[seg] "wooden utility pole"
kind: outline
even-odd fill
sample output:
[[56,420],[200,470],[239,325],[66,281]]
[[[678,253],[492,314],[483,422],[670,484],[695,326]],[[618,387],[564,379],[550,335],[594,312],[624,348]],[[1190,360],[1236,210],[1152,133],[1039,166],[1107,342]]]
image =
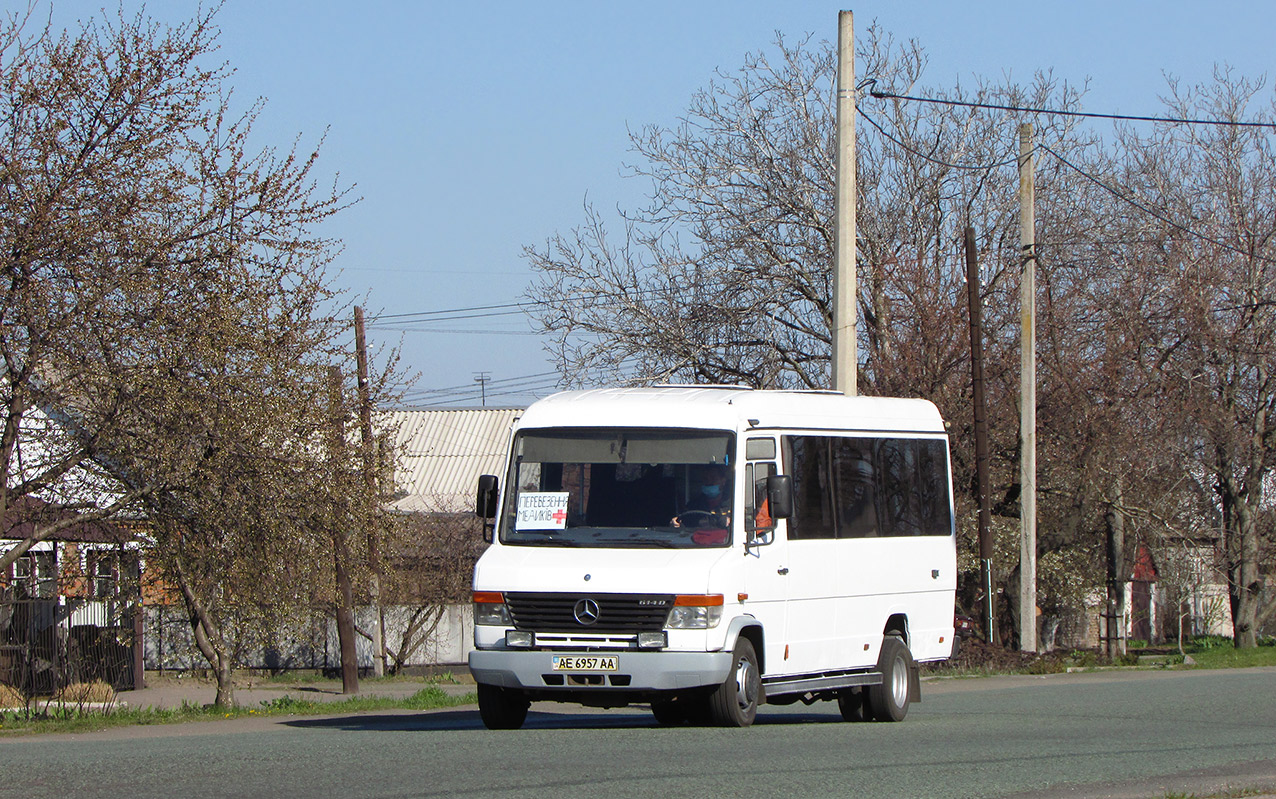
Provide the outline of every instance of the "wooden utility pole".
[[855,85],[853,15],[852,11],[839,11],[837,102],[836,181],[833,299],[832,372],[833,388],[849,396],[857,395],[856,218],[856,198]]
[[991,531],[989,458],[985,388],[983,364],[983,341],[980,284],[975,230],[968,226],[964,234],[970,326],[975,450],[979,506],[978,519],[978,536],[980,559],[981,589],[984,595],[982,610],[986,640],[991,643],[998,643],[995,598],[993,591],[993,543]]
[[[336,608],[336,620],[341,662],[343,694],[355,694],[359,692],[353,584],[348,567],[350,557],[344,525],[348,523],[348,515],[338,509],[330,521],[337,589]],[[329,372],[329,387],[332,429],[329,456],[333,471],[332,478],[339,480],[344,469],[345,431],[345,416],[342,406],[342,380],[340,366],[331,366]]]
[[1020,460],[1021,508],[1020,596],[1019,608],[1020,646],[1021,651],[1037,652],[1036,579],[1036,402],[1035,379],[1035,200],[1032,123],[1024,123],[1019,126],[1019,163],[1023,268],[1021,287],[1021,455]]
[[1125,583],[1127,575],[1124,560],[1124,521],[1122,484],[1119,477],[1115,487],[1115,497],[1105,515],[1107,560],[1107,596],[1108,602],[1105,620],[1104,636],[1106,640],[1106,654],[1111,659],[1126,654],[1125,615]]
[[[360,420],[362,468],[368,502],[375,504],[378,500],[377,476],[375,466],[373,433],[371,423],[371,401],[370,397],[364,315],[361,306],[354,306],[354,317],[356,348],[357,382]],[[366,532],[370,572],[370,596],[375,616],[372,634],[374,676],[384,676],[386,669],[386,655],[384,641],[384,612],[381,602],[379,576],[380,572],[379,551],[375,526],[370,524]]]

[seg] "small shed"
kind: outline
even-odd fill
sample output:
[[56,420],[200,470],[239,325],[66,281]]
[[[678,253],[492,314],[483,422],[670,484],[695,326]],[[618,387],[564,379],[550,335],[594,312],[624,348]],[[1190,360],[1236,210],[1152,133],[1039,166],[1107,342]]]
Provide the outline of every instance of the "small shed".
[[396,498],[390,506],[392,510],[407,513],[469,513],[473,512],[478,477],[483,474],[503,475],[510,432],[513,424],[524,410],[516,408],[469,408],[465,409],[407,409],[391,412],[385,418],[386,426],[396,432],[395,445],[402,453],[395,476]]

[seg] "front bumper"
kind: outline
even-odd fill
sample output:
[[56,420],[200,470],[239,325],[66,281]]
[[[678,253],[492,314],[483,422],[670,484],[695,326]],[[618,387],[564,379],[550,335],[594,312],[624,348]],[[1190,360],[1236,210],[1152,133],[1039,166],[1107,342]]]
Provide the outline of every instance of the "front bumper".
[[618,671],[584,675],[567,672],[554,672],[552,668],[552,652],[545,650],[502,650],[473,650],[469,656],[469,666],[476,682],[500,687],[531,690],[561,690],[601,692],[668,691],[718,685],[724,682],[733,665],[731,651],[719,652],[636,651],[626,650],[605,653],[619,655]]

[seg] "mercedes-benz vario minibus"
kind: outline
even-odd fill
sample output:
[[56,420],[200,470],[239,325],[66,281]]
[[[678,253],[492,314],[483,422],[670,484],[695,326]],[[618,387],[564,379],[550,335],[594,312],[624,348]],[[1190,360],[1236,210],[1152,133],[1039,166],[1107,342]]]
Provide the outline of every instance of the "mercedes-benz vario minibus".
[[946,659],[952,650],[956,564],[948,440],[936,406],[922,400],[851,397],[832,392],[759,391],[733,387],[657,387],[560,393],[532,404],[514,425],[506,475],[480,477],[477,505],[493,541],[476,565],[473,588],[475,650],[469,655],[483,721],[490,728],[520,728],[532,701],[565,701],[601,708],[648,703],[659,722],[748,726],[761,703],[836,700],[845,719],[901,720],[921,694],[916,663]]

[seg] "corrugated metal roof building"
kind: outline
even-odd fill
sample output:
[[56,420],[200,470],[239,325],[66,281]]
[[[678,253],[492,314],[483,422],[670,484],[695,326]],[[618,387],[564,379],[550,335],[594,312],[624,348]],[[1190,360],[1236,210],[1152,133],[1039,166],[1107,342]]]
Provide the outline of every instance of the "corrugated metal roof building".
[[473,511],[478,477],[483,474],[503,475],[510,428],[524,409],[496,408],[404,410],[390,412],[384,417],[388,428],[397,430],[396,447],[401,453],[395,475],[395,485],[400,498],[391,504],[392,509],[403,512],[464,513]]

